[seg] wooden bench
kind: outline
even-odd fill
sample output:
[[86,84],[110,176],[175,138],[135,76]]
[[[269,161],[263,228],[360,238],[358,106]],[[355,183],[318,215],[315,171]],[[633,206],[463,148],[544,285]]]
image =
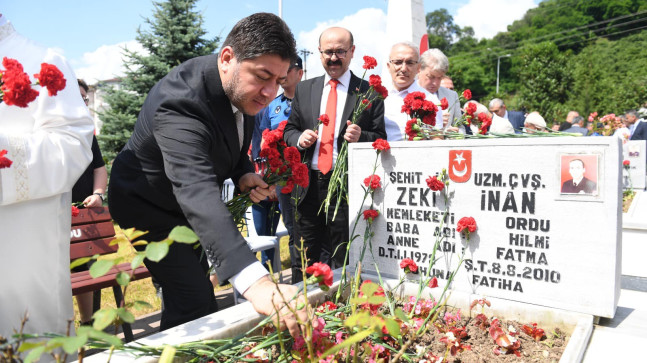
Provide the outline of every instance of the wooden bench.
[[[118,245],[109,246],[110,242],[114,239],[115,233],[113,222],[107,207],[80,209],[80,213],[76,217],[72,216],[70,257],[71,261],[81,258],[114,253],[118,251]],[[115,266],[105,275],[95,279],[91,277],[89,271],[72,272],[71,276],[73,296],[84,293],[93,292],[93,311],[99,310],[101,298],[101,289],[112,287],[117,306],[121,305],[123,298],[121,287],[116,281],[116,275],[121,271],[131,274],[132,270],[129,262]],[[143,264],[134,271],[131,281],[151,277],[149,272]],[[134,338],[130,324],[124,323],[122,327],[126,341],[130,342]]]

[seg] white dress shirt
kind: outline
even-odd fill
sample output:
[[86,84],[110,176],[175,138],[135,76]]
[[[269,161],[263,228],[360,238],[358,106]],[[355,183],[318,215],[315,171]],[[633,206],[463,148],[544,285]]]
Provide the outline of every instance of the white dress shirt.
[[514,128],[508,119],[508,112],[506,111],[503,118],[494,113],[492,119],[492,123],[489,130],[489,133],[502,134],[511,134],[515,133]]
[[442,118],[442,111],[440,108],[440,101],[437,96],[429,92],[414,81],[409,87],[403,90],[399,91],[392,86],[389,90],[389,95],[384,101],[385,114],[384,112],[385,129],[387,136],[387,141],[398,141],[407,139],[405,132],[406,124],[411,118],[401,110],[404,103],[404,99],[409,93],[416,92],[423,92],[428,100],[437,105],[438,109],[436,116],[436,124],[434,128],[438,129],[442,128],[443,123]]
[[[336,115],[333,142],[332,168],[334,168],[338,152],[337,141],[342,123],[345,125],[347,120],[342,120],[342,113],[343,113],[347,97],[349,84],[351,77],[351,73],[348,69],[341,77],[337,79],[339,82],[336,87],[337,93]],[[327,102],[331,87],[330,83],[329,83],[332,78],[326,73],[324,77],[324,86],[320,106],[320,115],[325,114],[326,110]],[[318,129],[318,137],[315,148],[311,166],[312,170],[319,170],[318,165],[318,157],[324,125],[322,123]]]

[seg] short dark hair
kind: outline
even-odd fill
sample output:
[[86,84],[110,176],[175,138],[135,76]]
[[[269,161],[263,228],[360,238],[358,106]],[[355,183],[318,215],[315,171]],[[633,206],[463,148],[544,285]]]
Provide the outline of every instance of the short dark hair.
[[278,55],[284,60],[292,60],[297,57],[296,48],[296,43],[293,34],[287,25],[282,19],[275,15],[270,13],[255,13],[239,21],[230,32],[222,44],[222,48],[229,46],[233,49],[234,56],[240,61],[256,58],[263,55],[270,54]]
[[89,88],[87,84],[84,80],[80,79],[77,79],[78,83],[78,85],[84,89],[87,93],[89,90]]

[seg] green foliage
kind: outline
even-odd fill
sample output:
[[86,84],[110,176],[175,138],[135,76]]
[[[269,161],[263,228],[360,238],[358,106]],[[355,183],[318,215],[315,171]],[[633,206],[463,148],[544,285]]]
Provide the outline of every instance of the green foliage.
[[572,65],[575,81],[573,87],[573,92],[570,102],[571,107],[586,115],[594,111],[603,114],[612,113],[621,114],[630,109],[634,109],[645,102],[645,96],[647,92],[647,60],[644,56],[644,51],[647,46],[647,31],[615,41],[601,39],[586,48],[573,59]]
[[195,11],[196,0],[169,0],[161,2],[153,2],[154,6],[153,16],[144,20],[147,29],[138,28],[136,38],[146,51],[143,55],[124,48],[126,74],[118,88],[98,85],[106,89],[105,101],[110,106],[107,110],[99,113],[99,117],[103,120],[104,124],[98,139],[104,157],[110,162],[124,146],[131,135],[139,112],[149,90],[174,67],[191,58],[213,53],[217,49],[219,38],[206,39],[206,31],[203,27],[203,18],[201,13]]
[[454,42],[454,39],[470,41],[474,41],[474,31],[472,27],[466,27],[462,28],[453,22],[453,18],[446,9],[442,8],[426,14],[426,22],[429,44],[429,48],[438,48],[444,52],[448,52]]
[[549,120],[553,119],[558,106],[566,102],[569,88],[572,82],[570,72],[567,67],[568,62],[567,55],[559,52],[555,43],[546,42],[535,45],[531,45],[523,48],[519,57],[519,77],[523,83],[519,91],[519,104],[528,111],[538,111],[544,118]]
[[[476,40],[469,37],[449,37],[449,44],[444,50],[450,58],[450,68],[448,74],[453,78],[455,87],[459,90],[470,88],[475,98],[486,105],[494,97],[503,98],[510,109],[538,110],[550,124],[551,120],[562,121],[569,110],[576,110],[585,115],[596,110],[599,114],[618,113],[637,108],[644,103],[647,87],[645,58],[642,54],[647,46],[647,0],[544,0],[535,8],[528,10],[524,17],[508,27],[508,31],[499,33],[491,39]],[[452,17],[430,16],[447,13],[439,10],[428,14],[428,28],[430,18],[451,25],[453,21]],[[501,58],[500,77],[500,95],[495,93],[497,73],[497,57],[510,53],[512,58]]]

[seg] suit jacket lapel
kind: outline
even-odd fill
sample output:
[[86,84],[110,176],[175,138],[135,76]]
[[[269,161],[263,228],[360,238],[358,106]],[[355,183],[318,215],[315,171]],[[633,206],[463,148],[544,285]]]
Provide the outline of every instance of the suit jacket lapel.
[[324,83],[324,75],[314,80],[311,85],[311,102],[310,104],[312,108],[311,113],[310,124],[308,128],[313,129],[315,128],[318,119],[320,115],[320,107],[322,99]]
[[338,137],[343,141],[343,136],[345,132],[346,128],[346,120],[350,120],[356,104],[358,96],[357,97],[358,90],[360,86],[360,79],[351,72],[351,75],[348,87],[348,91],[344,108],[342,113],[342,117],[341,119],[342,125],[340,125]]
[[213,79],[215,81],[206,82],[207,92],[214,97],[209,97],[212,111],[216,119],[216,123],[215,128],[223,133],[225,142],[231,156],[232,165],[237,165],[241,151],[238,139],[238,133],[235,118],[231,107],[231,103],[224,91],[220,77],[217,64],[217,57],[212,57],[208,60],[215,64],[208,66],[204,74],[204,79],[209,80]]

